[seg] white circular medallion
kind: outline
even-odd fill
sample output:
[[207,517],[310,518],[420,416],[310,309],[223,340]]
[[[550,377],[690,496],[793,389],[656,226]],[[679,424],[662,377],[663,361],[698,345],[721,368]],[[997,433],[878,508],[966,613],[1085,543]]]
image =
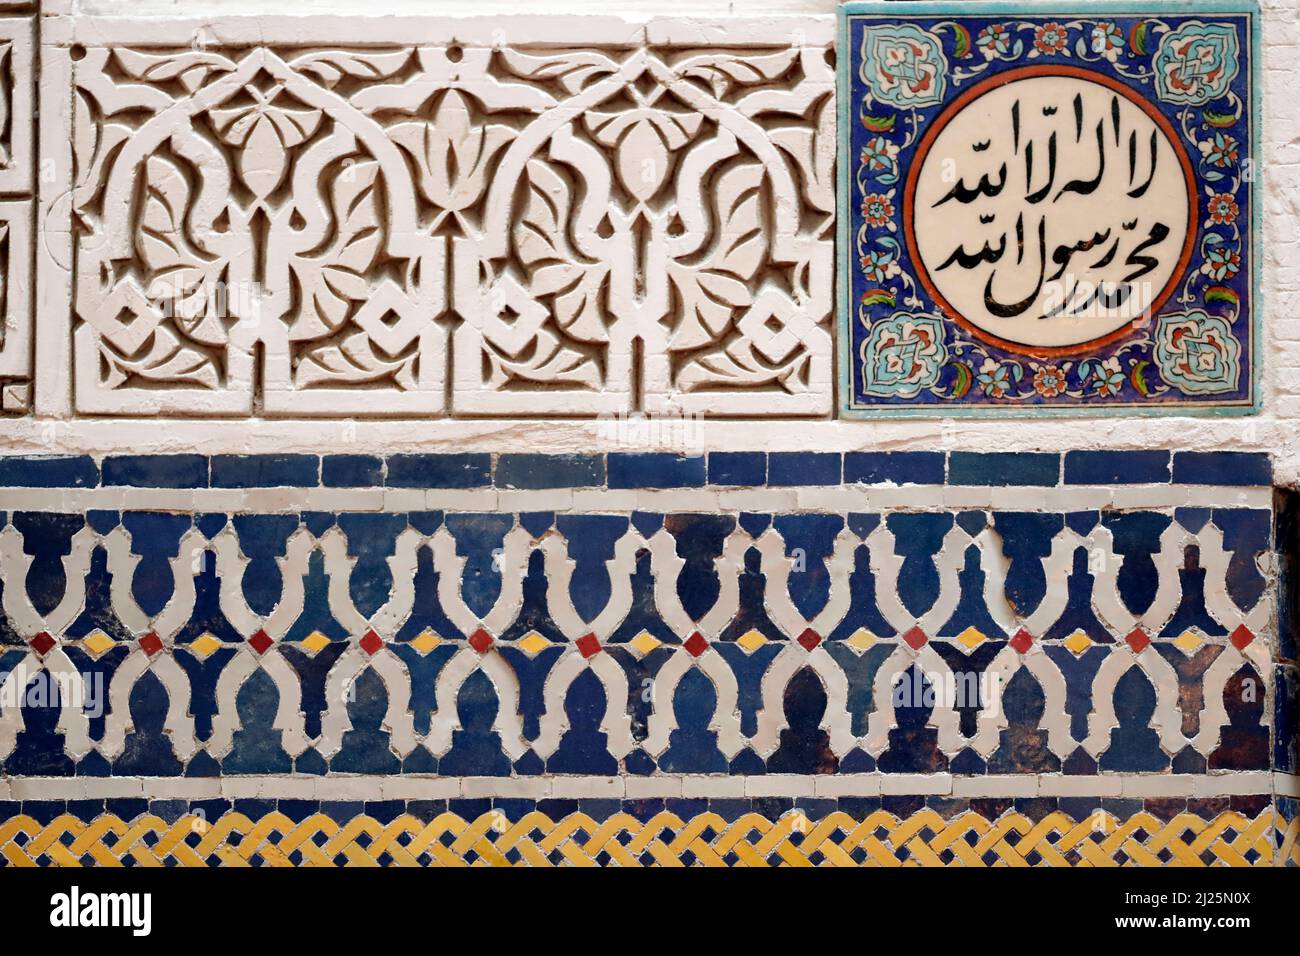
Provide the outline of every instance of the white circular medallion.
[[904,218],[908,241],[925,287],[943,309],[982,338],[1015,351],[1079,351],[1121,335],[1173,292],[1190,253],[1195,227],[1188,159],[1167,122],[1118,83],[1111,85],[1051,67],[1030,67],[974,89],[937,118],[919,146]]

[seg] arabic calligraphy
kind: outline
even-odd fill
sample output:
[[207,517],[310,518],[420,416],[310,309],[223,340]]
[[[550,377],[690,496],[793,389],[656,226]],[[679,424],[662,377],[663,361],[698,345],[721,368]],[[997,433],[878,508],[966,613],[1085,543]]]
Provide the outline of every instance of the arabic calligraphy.
[[975,87],[938,118],[921,143],[911,175],[903,224],[923,281],[945,311],[986,340],[1016,351],[1071,351],[1119,336],[1161,305],[1182,274],[1195,234],[1190,164],[1174,132],[1128,89],[1064,66],[1022,68]]

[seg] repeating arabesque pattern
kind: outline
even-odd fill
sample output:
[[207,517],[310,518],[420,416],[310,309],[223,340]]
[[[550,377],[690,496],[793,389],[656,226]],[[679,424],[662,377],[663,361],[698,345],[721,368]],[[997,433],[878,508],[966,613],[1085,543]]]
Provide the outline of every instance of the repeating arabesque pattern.
[[84,412],[248,415],[255,409],[279,415],[594,415],[634,410],[763,415],[827,414],[831,404],[834,81],[826,46],[774,27],[769,38],[693,48],[634,40],[565,48],[518,43],[413,45],[395,29],[391,44],[364,46],[85,46],[73,57],[73,179],[76,408]]
[[[0,533],[0,577],[4,581],[0,697],[0,750],[10,774],[350,772],[462,774],[936,771],[986,773],[1267,769],[1270,765],[1272,596],[1266,587],[1271,515],[1261,510],[1223,508],[1102,512],[678,513],[305,513],[14,512]],[[23,696],[41,673],[59,678],[59,702]]]

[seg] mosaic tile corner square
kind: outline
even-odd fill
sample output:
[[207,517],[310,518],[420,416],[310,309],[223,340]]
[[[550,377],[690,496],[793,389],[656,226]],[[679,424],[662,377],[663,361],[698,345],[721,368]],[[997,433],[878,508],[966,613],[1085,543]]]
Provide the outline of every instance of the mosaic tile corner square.
[[1250,3],[1146,4],[849,3],[841,7],[841,404],[846,417],[891,414],[1250,413],[1258,409],[1259,356],[1258,255],[1258,13]]

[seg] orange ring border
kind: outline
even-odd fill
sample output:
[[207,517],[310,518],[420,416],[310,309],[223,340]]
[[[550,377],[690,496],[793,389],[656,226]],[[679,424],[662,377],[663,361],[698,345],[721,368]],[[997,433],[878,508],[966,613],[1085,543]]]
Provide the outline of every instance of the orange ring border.
[[[1169,120],[1147,100],[1118,80],[1097,72],[1066,64],[1036,64],[1004,71],[975,84],[949,103],[922,137],[912,158],[904,188],[902,207],[902,225],[908,252],[922,286],[946,317],[980,340],[1012,353],[1036,357],[1065,357],[1102,347],[1130,334],[1162,307],[1183,279],[1201,229],[1197,214],[1194,170],[1177,131]],[[1096,83],[1122,95],[1143,110],[1165,133],[1183,169],[1188,196],[1189,229],[1177,266],[1164,288],[1143,313],[1106,335],[1070,346],[1034,347],[1005,340],[977,327],[952,306],[935,288],[918,253],[915,237],[913,201],[917,179],[928,153],[939,133],[962,108],[995,88],[1036,76],[1066,76]]]

